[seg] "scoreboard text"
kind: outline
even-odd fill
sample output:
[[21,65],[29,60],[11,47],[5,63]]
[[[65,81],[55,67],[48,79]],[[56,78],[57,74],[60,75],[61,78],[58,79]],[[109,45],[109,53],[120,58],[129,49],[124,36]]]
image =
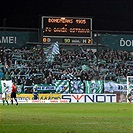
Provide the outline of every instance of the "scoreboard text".
[[92,19],[90,18],[80,18],[64,17],[53,17],[43,16],[42,19],[42,31],[43,37],[52,37],[56,38],[54,37],[61,38],[75,38],[75,39],[79,38],[84,39],[84,38],[86,39],[90,39],[92,36]]

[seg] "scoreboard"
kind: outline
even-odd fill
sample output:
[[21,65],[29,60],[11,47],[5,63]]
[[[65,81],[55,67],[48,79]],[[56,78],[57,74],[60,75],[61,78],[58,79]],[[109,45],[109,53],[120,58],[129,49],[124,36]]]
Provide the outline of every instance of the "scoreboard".
[[85,43],[89,44],[91,43],[92,33],[92,18],[88,18],[64,17],[58,17],[42,16],[42,27],[41,25],[42,31],[43,43],[49,43],[57,41],[60,43]]

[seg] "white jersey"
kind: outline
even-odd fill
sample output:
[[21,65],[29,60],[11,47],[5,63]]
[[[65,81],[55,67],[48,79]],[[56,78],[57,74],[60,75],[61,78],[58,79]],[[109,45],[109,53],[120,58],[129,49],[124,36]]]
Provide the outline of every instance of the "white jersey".
[[7,98],[7,94],[8,90],[6,86],[4,88],[3,86],[2,98]]
[[131,93],[132,93],[133,88],[131,84],[128,89],[128,92]]

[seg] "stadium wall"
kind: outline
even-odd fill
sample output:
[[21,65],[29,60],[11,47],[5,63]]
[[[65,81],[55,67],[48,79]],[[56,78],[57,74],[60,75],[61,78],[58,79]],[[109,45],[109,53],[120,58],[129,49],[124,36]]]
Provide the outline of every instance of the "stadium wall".
[[[28,46],[29,48],[29,45],[27,45],[27,42],[38,42],[39,38],[39,34],[38,36],[39,33],[37,29],[31,29],[33,30],[25,29],[23,32],[23,29],[6,29],[8,30],[1,31],[0,32],[0,45],[4,47],[13,48],[11,47],[17,48],[21,48],[25,46]],[[7,31],[9,30],[13,30],[11,31]]]
[[[20,48],[26,46],[31,47],[38,44],[39,43],[41,43],[41,34],[40,29],[32,29],[12,28],[8,28],[4,29],[0,28],[0,42],[1,46],[8,47]],[[111,49],[116,50],[122,50],[131,51],[132,53],[133,41],[133,33],[126,31],[128,32],[121,31],[117,32],[113,31],[93,31],[92,34],[93,32],[92,40],[92,44],[101,44],[106,46]],[[72,43],[68,44],[71,45],[71,44]],[[51,43],[53,43],[52,41]],[[89,45],[88,46],[89,48]]]
[[124,50],[133,52],[132,51],[131,49],[133,48],[133,34],[122,34],[124,33],[120,34],[120,33],[115,34],[107,33],[109,34],[105,33],[101,33],[103,34],[99,34],[98,39],[98,43],[100,44],[107,45],[110,49],[115,50]]

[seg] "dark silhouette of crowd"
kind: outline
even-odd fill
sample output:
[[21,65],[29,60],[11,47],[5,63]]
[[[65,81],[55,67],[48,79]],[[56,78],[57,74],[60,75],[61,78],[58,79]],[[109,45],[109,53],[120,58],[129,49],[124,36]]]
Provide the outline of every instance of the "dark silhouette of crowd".
[[35,47],[29,48],[25,47],[21,49],[9,48],[1,47],[0,50],[1,50],[0,55],[0,79],[7,80],[11,80],[17,84],[18,85],[28,86],[32,86],[34,84],[52,84],[52,80],[63,80],[67,79],[72,80],[70,79],[87,80],[109,80],[118,81],[124,79],[126,79],[126,76],[130,76],[133,75],[133,55],[131,55],[131,52],[118,50],[111,50],[107,48],[103,49],[98,52],[91,49],[81,48],[80,46],[76,49],[71,49],[60,48],[60,54],[56,55],[55,54],[54,61],[48,61],[44,52],[43,48],[33,46]]

